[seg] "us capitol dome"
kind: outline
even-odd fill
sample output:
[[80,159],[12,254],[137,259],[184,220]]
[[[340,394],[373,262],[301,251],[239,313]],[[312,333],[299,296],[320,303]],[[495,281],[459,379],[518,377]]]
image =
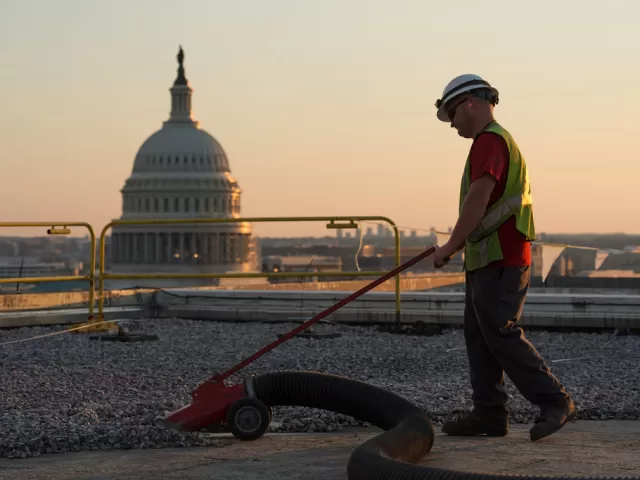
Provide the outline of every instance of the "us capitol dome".
[[[120,218],[124,220],[199,219],[208,218],[240,218],[242,192],[237,180],[232,176],[227,155],[219,142],[199,125],[192,115],[192,90],[185,75],[183,50],[181,46],[177,57],[179,65],[176,78],[171,89],[171,113],[160,129],[147,138],[136,154],[131,174],[122,188],[122,214]],[[258,265],[251,224],[247,222],[225,223],[126,225],[114,225],[111,240],[111,273],[193,273],[256,272]],[[112,287],[128,285],[155,286],[217,285],[223,283],[246,283],[234,278],[221,283],[219,279],[109,281]]]

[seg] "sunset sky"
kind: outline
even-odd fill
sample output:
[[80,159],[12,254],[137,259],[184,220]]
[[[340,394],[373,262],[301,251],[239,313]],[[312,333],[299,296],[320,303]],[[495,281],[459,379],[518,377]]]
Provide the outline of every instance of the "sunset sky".
[[[513,134],[529,164],[538,232],[640,232],[638,217],[640,77],[640,1],[520,1],[334,0],[176,1],[0,0],[1,99],[0,132],[0,198],[3,221],[80,220],[91,222],[97,230],[121,213],[121,187],[130,173],[137,149],[168,117],[179,44],[184,47],[186,75],[193,89],[193,116],[223,145],[242,190],[242,216],[353,215],[387,215],[404,227],[445,229],[456,222],[460,178],[470,143],[435,117],[434,103],[453,76],[475,72],[490,81],[501,93],[495,117]],[[322,225],[271,224],[254,227],[262,235],[324,234]],[[16,233],[2,228],[1,235]]]

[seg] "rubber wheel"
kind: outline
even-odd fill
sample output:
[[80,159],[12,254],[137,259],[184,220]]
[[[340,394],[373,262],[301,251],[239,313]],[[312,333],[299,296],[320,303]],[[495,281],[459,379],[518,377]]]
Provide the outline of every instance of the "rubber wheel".
[[226,422],[228,427],[233,435],[237,438],[244,441],[250,441],[255,440],[263,436],[268,429],[271,421],[270,409],[262,402],[256,398],[252,397],[248,397],[240,400],[233,404],[229,409]]

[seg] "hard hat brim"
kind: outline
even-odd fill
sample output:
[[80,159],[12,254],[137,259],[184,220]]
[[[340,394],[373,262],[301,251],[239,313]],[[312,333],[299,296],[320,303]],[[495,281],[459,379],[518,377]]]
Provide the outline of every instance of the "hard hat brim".
[[462,95],[467,94],[474,91],[481,90],[495,90],[490,85],[486,84],[473,84],[457,90],[452,94],[448,95],[443,98],[439,108],[437,110],[437,117],[440,121],[449,123],[451,120],[448,114],[448,109],[452,102]]

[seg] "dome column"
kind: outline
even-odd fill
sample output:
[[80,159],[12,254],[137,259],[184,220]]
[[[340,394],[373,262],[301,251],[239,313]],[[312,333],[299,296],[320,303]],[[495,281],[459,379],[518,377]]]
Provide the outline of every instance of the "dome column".
[[172,237],[172,233],[169,232],[165,234],[166,242],[164,246],[164,256],[166,263],[172,263],[173,258],[172,243],[173,239]]
[[131,232],[130,234],[128,231],[125,235],[125,248],[127,263],[131,263],[133,259],[133,253],[132,245],[133,241]]
[[151,245],[152,241],[153,233],[145,232],[143,235],[143,242],[144,248],[142,252],[143,260],[144,263],[151,263],[153,260],[153,256],[154,250]]
[[131,261],[131,245],[129,245],[129,234],[127,233],[123,233],[121,239],[120,239],[122,246],[122,250],[123,256],[124,261],[128,263]]
[[147,235],[146,250],[147,248],[147,263],[157,263],[157,259],[156,238],[157,234],[149,232]]
[[210,264],[209,245],[209,238],[210,234],[208,232],[206,233],[201,234],[201,240],[202,244],[201,245],[202,263],[206,264],[206,265]]
[[133,263],[138,263],[139,258],[138,253],[138,235],[134,233],[132,235],[131,233],[132,241],[132,254],[133,252],[132,259]]
[[156,241],[155,243],[156,234],[149,232],[146,239],[145,246],[146,252],[145,250],[146,262],[149,263],[156,263]]
[[118,263],[125,263],[126,261],[126,256],[125,252],[124,243],[125,234],[123,233],[119,233],[118,235],[118,239],[117,243],[118,249],[116,256],[117,260],[118,258]]
[[211,233],[209,236],[209,256],[211,265],[216,265],[218,262],[218,243],[217,234]]
[[196,238],[197,234],[196,232],[190,234],[190,253],[189,251],[190,256],[189,261],[191,263],[195,263],[196,259],[194,256],[197,252]]
[[161,238],[160,233],[156,233],[155,236],[155,240],[154,259],[154,263],[165,263],[162,257],[161,248]]
[[219,241],[220,243],[219,233],[214,233],[213,236],[213,244],[212,253],[213,263],[217,265],[218,264],[220,263],[219,254]]

